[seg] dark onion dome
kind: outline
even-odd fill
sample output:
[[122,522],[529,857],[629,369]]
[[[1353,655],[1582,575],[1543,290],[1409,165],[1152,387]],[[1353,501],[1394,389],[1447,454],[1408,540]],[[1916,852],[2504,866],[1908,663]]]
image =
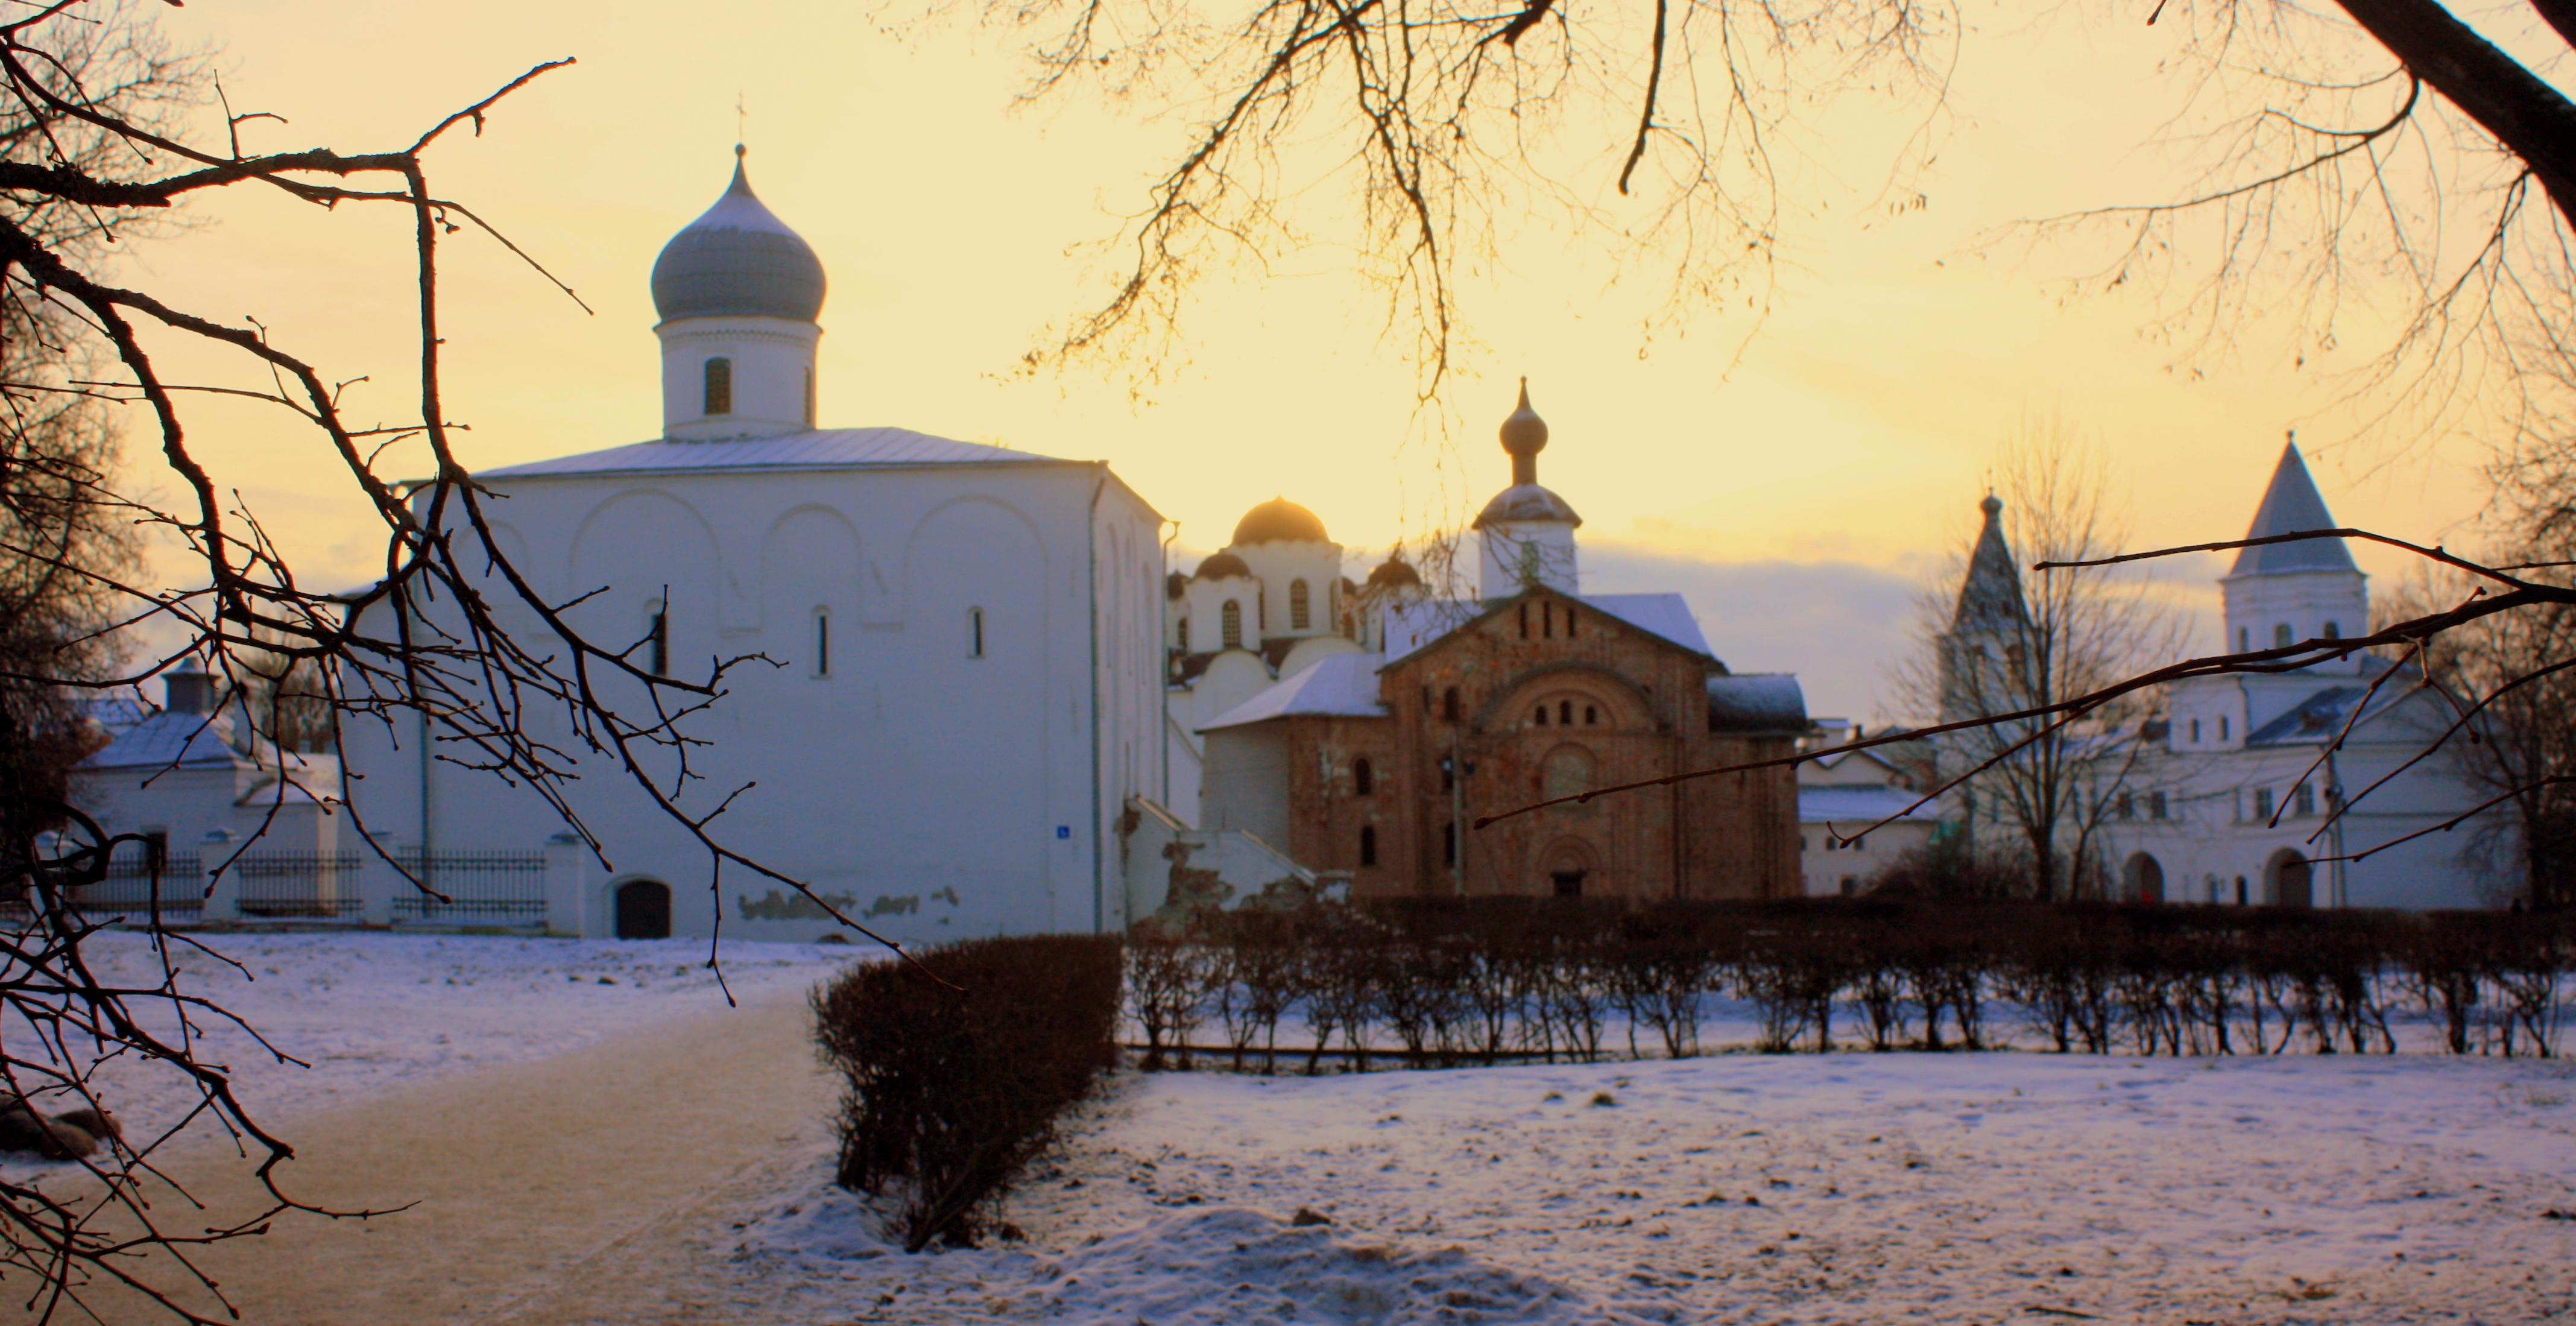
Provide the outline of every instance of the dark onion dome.
[[1418,572],[1399,553],[1392,555],[1370,572],[1367,582],[1369,588],[1377,589],[1420,586],[1422,582]]
[[651,274],[651,287],[658,314],[665,321],[702,317],[755,316],[814,322],[825,297],[825,274],[813,249],[758,200],[748,184],[739,144],[737,165],[730,186],[716,204],[673,237],[661,251]]
[[1560,523],[1579,528],[1582,521],[1565,500],[1547,488],[1532,483],[1516,485],[1496,494],[1472,524],[1477,530],[1499,523]]
[[1189,577],[1177,571],[1169,572],[1166,579],[1166,590],[1167,598],[1175,600],[1183,598]]
[[1196,579],[1216,579],[1251,576],[1250,568],[1242,559],[1229,552],[1220,551],[1204,559],[1194,573]]
[[1330,542],[1324,524],[1313,512],[1280,496],[1252,508],[1239,522],[1229,546],[1244,546],[1273,542]]
[[1521,379],[1517,408],[1505,419],[1498,432],[1504,450],[1517,459],[1532,457],[1545,448],[1549,439],[1549,429],[1544,420],[1536,414],[1530,402],[1526,377]]

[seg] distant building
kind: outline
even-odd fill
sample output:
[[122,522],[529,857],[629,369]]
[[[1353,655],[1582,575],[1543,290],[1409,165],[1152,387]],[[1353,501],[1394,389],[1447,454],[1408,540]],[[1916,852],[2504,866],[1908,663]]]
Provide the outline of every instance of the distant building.
[[[2165,688],[2164,717],[2133,737],[2145,744],[2104,829],[2104,854],[2125,897],[2143,900],[2298,907],[2467,908],[2504,905],[2517,890],[2502,812],[2408,841],[2487,799],[2447,754],[2416,760],[2457,714],[2451,699],[2427,686],[2413,665],[2361,654],[2284,673],[2243,673],[2188,679]],[[2239,653],[2335,639],[2371,628],[2366,580],[2341,539],[2315,539],[2243,548],[2222,581],[2226,648]],[[2256,538],[2337,527],[2294,444],[2286,446],[2245,537]],[[2329,826],[2328,813],[2347,797],[2356,802]],[[2105,755],[2106,770],[2125,755]]]
[[[1514,479],[1478,516],[1479,595],[1469,602],[1427,597],[1410,569],[1394,562],[1329,601],[1315,597],[1332,555],[1319,523],[1283,501],[1254,511],[1228,551],[1212,556],[1176,594],[1187,626],[1175,629],[1176,675],[1194,690],[1283,631],[1278,680],[1197,725],[1205,763],[1198,801],[1201,828],[1239,831],[1276,845],[1324,880],[1347,880],[1354,896],[1531,894],[1642,899],[1793,896],[1799,892],[1796,779],[1786,767],[1686,782],[1547,809],[1474,831],[1475,817],[1606,786],[1788,754],[1808,726],[1798,682],[1787,675],[1737,675],[1721,663],[1678,594],[1585,595],[1580,593],[1573,508],[1537,481],[1537,458],[1549,435],[1524,393],[1500,432]],[[1263,634],[1220,636],[1218,655],[1199,663],[1205,622]],[[1270,570],[1245,553],[1283,542]],[[1300,624],[1294,592],[1304,582],[1309,613]]]
[[[1801,763],[1797,770],[1801,871],[1808,896],[1854,896],[1867,891],[1877,876],[1909,853],[1930,845],[1941,827],[1942,800],[1924,801],[1921,770],[1908,767],[1901,758],[1908,746],[1848,750]],[[1812,749],[1828,749],[1864,738],[1865,730],[1847,719],[1817,719],[1816,732],[1805,744]]]

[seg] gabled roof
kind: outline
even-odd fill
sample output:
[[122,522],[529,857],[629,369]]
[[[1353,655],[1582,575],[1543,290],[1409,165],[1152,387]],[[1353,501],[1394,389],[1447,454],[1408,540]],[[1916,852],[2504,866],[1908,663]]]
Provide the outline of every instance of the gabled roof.
[[1801,824],[1829,824],[1846,831],[1894,817],[1901,821],[1926,821],[1939,819],[1939,804],[1936,800],[1916,807],[1915,803],[1923,799],[1920,793],[1893,787],[1849,786],[1801,786],[1798,791],[1798,811]]
[[[1686,599],[1675,593],[1580,595],[1559,595],[1610,616],[1631,627],[1699,655],[1715,657]],[[1435,600],[1390,606],[1384,616],[1386,659],[1391,662],[1417,652],[1469,623],[1487,617],[1518,601],[1523,596],[1474,602]]]
[[1377,674],[1385,659],[1380,654],[1333,654],[1278,682],[1198,728],[1203,732],[1295,716],[1381,717],[1388,713],[1381,702]]
[[141,720],[84,760],[79,767],[92,770],[186,768],[253,768],[257,762],[229,744],[234,726],[227,716],[164,711]]
[[818,430],[765,438],[701,441],[663,439],[477,472],[480,479],[631,473],[722,471],[748,469],[837,469],[951,465],[1066,463],[1059,459],[1001,447],[952,440],[898,428],[878,428]]
[[[2251,539],[2337,527],[2293,442],[2285,445],[2275,471],[2245,537]],[[2230,573],[2230,577],[2307,572],[2358,572],[2344,540],[2335,537],[2241,548]]]

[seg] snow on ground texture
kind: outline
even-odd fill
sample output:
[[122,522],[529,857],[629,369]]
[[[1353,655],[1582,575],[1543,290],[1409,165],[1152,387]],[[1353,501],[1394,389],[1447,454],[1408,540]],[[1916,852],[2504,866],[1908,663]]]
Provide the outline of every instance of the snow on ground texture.
[[[1126,1075],[1075,1124],[1063,1153],[1006,1206],[1027,1241],[909,1258],[879,1238],[872,1204],[828,1187],[829,1156],[815,1151],[802,1190],[740,1215],[729,1274],[766,1291],[774,1321],[1133,1323],[1995,1322],[2097,1319],[2158,1322],[2518,1322],[2576,1316],[2576,1221],[2548,1214],[2576,1211],[2576,1080],[2565,1064],[2411,1056],[2156,1060],[1994,1053],[1793,1056],[1341,1076]],[[1302,1206],[1334,1223],[1300,1228],[1287,1221]]]
[[[200,1014],[205,1057],[233,1072],[238,1098],[265,1124],[355,1103],[392,1089],[462,1072],[537,1060],[661,1021],[724,1009],[704,940],[610,941],[346,931],[289,933],[253,932],[191,934],[213,954],[174,943],[184,993],[203,996],[238,1014],[278,1049],[306,1066],[281,1062],[242,1032]],[[728,942],[721,949],[724,976],[738,1000],[794,997],[863,953],[856,947]],[[109,1065],[99,1078],[99,1093],[127,1122],[159,1131],[194,1105],[195,1093],[165,1067],[126,1062]],[[93,936],[84,947],[104,980],[158,984],[158,959],[144,933],[112,931]],[[140,997],[132,1005],[148,1026],[168,1031],[169,1004]],[[30,1053],[30,1043],[12,1021],[17,1052]]]

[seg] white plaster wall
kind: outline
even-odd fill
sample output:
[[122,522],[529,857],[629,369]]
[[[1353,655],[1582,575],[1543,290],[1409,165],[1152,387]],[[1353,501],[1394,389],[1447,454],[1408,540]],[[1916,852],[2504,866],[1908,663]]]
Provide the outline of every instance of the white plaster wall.
[[[728,695],[684,728],[703,740],[679,804],[703,812],[744,782],[758,781],[719,822],[722,841],[835,899],[873,927],[905,940],[1090,928],[1117,923],[1115,864],[1102,859],[1125,795],[1158,790],[1162,780],[1158,516],[1100,466],[1060,462],[668,475],[536,477],[497,481],[528,575],[557,599],[607,587],[573,614],[585,629],[622,643],[641,638],[654,601],[668,598],[673,672],[702,679],[713,657],[763,653],[783,666],[748,663],[727,676]],[[591,867],[590,925],[605,924],[604,893],[625,878],[654,877],[672,885],[675,932],[703,935],[717,923],[745,937],[812,938],[831,924],[782,885],[728,865],[720,898],[711,892],[709,855],[608,760],[586,755],[568,796],[606,844],[609,868]],[[429,765],[425,825],[417,733],[399,751],[379,733],[357,731],[347,749],[371,821],[444,850],[535,849],[562,827],[538,799],[474,771]],[[817,666],[817,616],[830,620],[830,668]],[[985,619],[985,655],[972,658],[971,609]],[[635,707],[642,688],[617,683],[607,693]],[[559,718],[547,714],[535,731],[565,741]],[[676,771],[669,757],[655,757],[665,788]]]
[[[821,329],[813,323],[762,317],[709,317],[665,322],[655,329],[662,348],[666,437],[693,439],[781,435],[814,427],[806,412],[806,390],[813,370]],[[732,360],[732,410],[711,417],[704,412],[704,362],[719,357]]]
[[[1324,542],[1273,541],[1227,548],[1251,569],[1262,605],[1259,616],[1263,639],[1329,635],[1336,629],[1341,557],[1340,545]],[[1290,585],[1301,578],[1308,583],[1310,611],[1308,625],[1302,629],[1292,625]],[[1254,612],[1247,604],[1248,621]]]
[[1559,522],[1496,522],[1479,531],[1480,561],[1479,595],[1485,599],[1506,598],[1520,593],[1525,583],[1534,581],[1573,595],[1580,592],[1575,528]]
[[[2327,622],[2333,622],[2342,636],[2364,635],[2369,627],[2366,577],[2359,573],[2318,571],[2229,577],[2221,579],[2227,650],[2237,649],[2241,629],[2249,649],[2274,648],[2274,627],[2283,623],[2290,626],[2293,641],[2322,637]],[[2347,674],[2357,672],[2361,662],[2356,658],[2322,665],[2316,670]]]
[[1217,730],[1206,734],[1204,781],[1201,802],[1201,829],[1245,831],[1286,849],[1290,825],[1288,747],[1283,724],[1265,723]]
[[1222,605],[1229,600],[1239,603],[1241,612],[1241,647],[1258,650],[1266,636],[1261,624],[1260,608],[1261,588],[1259,581],[1249,576],[1227,576],[1214,579],[1191,579],[1185,592],[1185,608],[1188,621],[1188,650],[1193,653],[1206,653],[1222,648]]

